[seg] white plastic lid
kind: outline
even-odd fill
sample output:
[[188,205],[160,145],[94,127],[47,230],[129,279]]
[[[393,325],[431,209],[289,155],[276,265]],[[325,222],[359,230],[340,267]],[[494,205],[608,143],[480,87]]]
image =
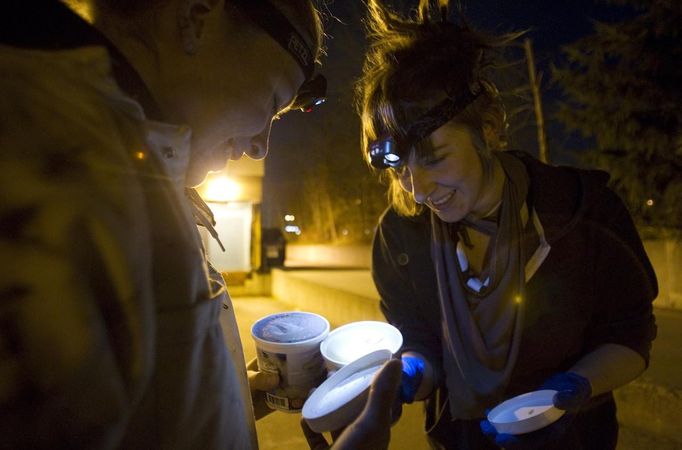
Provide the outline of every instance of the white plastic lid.
[[258,342],[269,343],[286,346],[287,345],[298,345],[310,341],[315,341],[321,336],[326,335],[329,329],[329,322],[323,317],[314,313],[299,311],[288,311],[268,315],[259,319],[252,325],[251,332],[253,338]]
[[532,432],[551,424],[557,420],[563,415],[565,411],[557,408],[553,404],[553,398],[557,391],[555,390],[539,390],[517,396],[503,402],[491,410],[488,414],[488,420],[495,428],[498,433],[504,433],[517,435]]
[[330,332],[326,339],[321,343],[320,350],[324,358],[337,366],[342,367],[373,351],[385,349],[394,354],[400,349],[403,341],[402,335],[398,329],[388,323],[377,321],[359,321],[344,325]]
[[319,433],[341,429],[353,421],[360,413],[365,405],[368,389],[375,374],[392,356],[392,352],[382,349],[370,353],[354,361],[338,370],[315,390],[306,401],[302,409],[302,415],[312,430]]

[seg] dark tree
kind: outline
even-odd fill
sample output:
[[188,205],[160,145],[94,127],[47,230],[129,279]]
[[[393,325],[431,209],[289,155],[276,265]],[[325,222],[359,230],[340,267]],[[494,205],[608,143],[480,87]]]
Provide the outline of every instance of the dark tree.
[[595,23],[594,33],[579,40],[564,49],[568,62],[552,72],[563,89],[565,97],[559,109],[559,117],[570,129],[578,131],[594,145],[586,154],[587,163],[610,171],[612,185],[626,202],[637,223],[641,225],[681,229],[682,222],[682,3],[677,0],[623,0],[616,2],[634,9],[629,19],[616,23]]
[[[370,241],[380,214],[386,206],[385,188],[379,184],[364,162],[360,146],[360,122],[354,108],[354,84],[361,71],[366,44],[361,21],[365,14],[364,2],[336,2],[326,18],[327,56],[320,71],[328,80],[327,103],[310,113],[291,113],[284,116],[285,127],[278,125],[273,131],[272,150],[266,161],[264,207],[270,221],[287,213],[293,213],[301,230],[301,236],[287,236],[303,243],[366,243]],[[268,226],[279,226],[274,222]]]

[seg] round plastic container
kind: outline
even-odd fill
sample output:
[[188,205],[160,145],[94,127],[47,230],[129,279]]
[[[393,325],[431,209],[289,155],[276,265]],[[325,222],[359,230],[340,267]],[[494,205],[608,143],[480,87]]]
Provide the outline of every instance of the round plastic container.
[[326,369],[324,360],[320,352],[320,344],[329,334],[329,322],[322,316],[308,312],[293,311],[274,314],[261,318],[252,326],[251,333],[256,345],[257,360],[260,371],[279,373],[280,383],[276,389],[266,392],[266,402],[270,408],[287,412],[296,412],[300,411],[310,391],[326,379]]
[[383,349],[369,353],[341,368],[332,375],[313,392],[303,406],[302,415],[312,430],[319,433],[338,430],[350,424],[361,412],[366,402],[369,387],[374,376],[393,355],[389,350]]
[[540,429],[556,421],[563,415],[565,411],[557,408],[553,404],[553,398],[557,391],[555,390],[539,390],[517,396],[503,402],[491,410],[488,414],[488,420],[495,428],[498,433],[514,434],[515,435],[527,433]]
[[394,355],[400,348],[403,341],[402,335],[398,329],[387,323],[378,321],[360,321],[347,324],[333,330],[321,344],[320,349],[329,371],[334,371],[372,352],[382,349],[388,350]]

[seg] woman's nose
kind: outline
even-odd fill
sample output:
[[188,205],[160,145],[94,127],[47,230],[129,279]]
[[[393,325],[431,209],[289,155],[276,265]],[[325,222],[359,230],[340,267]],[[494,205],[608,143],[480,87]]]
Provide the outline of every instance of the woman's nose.
[[426,172],[417,167],[413,167],[409,170],[412,192],[415,202],[422,204],[426,202],[427,199],[433,190],[433,183]]

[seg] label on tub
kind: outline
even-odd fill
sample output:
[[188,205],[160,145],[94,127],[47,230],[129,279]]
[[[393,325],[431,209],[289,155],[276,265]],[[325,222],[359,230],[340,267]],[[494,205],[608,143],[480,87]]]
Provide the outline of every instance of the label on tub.
[[257,356],[260,369],[264,371],[278,373],[280,377],[280,384],[276,389],[266,392],[266,402],[271,408],[290,412],[297,412],[301,409],[311,390],[326,379],[326,370],[322,356],[318,348],[307,352],[292,354],[274,353],[258,349]]

